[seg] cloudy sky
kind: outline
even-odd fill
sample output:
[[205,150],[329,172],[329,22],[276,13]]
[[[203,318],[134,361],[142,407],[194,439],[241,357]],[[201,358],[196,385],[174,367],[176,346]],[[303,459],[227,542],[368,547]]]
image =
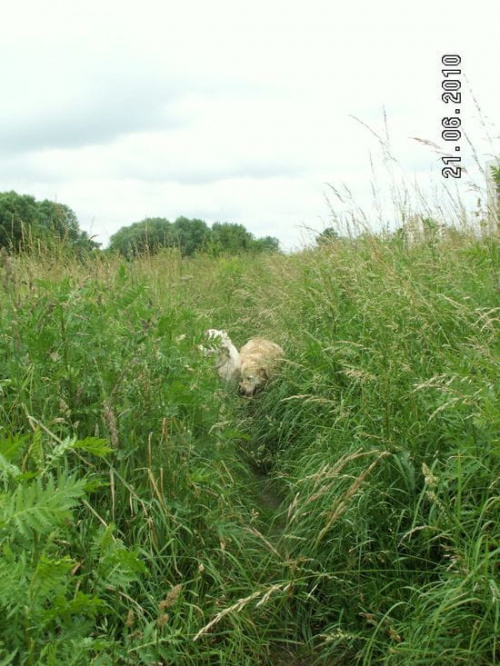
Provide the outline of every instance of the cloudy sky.
[[[36,0],[1,1],[0,78],[2,85],[0,111],[0,192],[10,189],[70,205],[83,227],[104,244],[118,228],[149,216],[188,217],[243,223],[255,236],[274,235],[289,249],[307,240],[306,227],[320,230],[330,224],[331,211],[341,215],[353,205],[361,207],[369,220],[379,217],[392,224],[396,215],[379,202],[394,199],[390,181],[404,176],[407,184],[427,193],[444,185],[438,150],[411,137],[427,140],[450,152],[450,145],[441,139],[441,118],[452,114],[442,99],[442,55],[448,53],[461,55],[461,124],[474,148],[463,137],[459,143],[466,174],[452,184],[467,201],[477,197],[471,182],[483,186],[473,155],[482,163],[499,152],[500,86],[500,57],[497,0],[342,1],[326,0]],[[377,138],[384,136],[386,115],[392,160]],[[341,201],[330,186],[343,192]]]

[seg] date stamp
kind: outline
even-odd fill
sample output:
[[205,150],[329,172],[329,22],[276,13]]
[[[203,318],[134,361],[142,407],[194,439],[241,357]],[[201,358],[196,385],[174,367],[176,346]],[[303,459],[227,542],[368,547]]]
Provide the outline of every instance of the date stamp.
[[[460,118],[462,98],[460,77],[463,70],[458,68],[461,64],[461,56],[454,54],[447,54],[442,57],[441,62],[445,68],[441,70],[443,77],[441,84],[443,92],[441,96],[443,103],[452,105],[447,109],[449,114],[441,119],[441,124],[443,129],[441,135],[443,140],[449,142],[454,143],[454,151],[457,155],[453,154],[441,157],[444,165],[441,171],[443,178],[461,178],[461,148],[459,144],[462,134],[460,129],[461,125],[461,118]],[[450,146],[450,152],[452,152],[452,146]]]

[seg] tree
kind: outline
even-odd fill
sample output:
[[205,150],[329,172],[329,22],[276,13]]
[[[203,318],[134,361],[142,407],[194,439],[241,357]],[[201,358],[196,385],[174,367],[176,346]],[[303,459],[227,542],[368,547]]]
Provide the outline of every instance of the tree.
[[240,252],[245,252],[250,250],[255,239],[251,233],[247,231],[243,225],[234,223],[221,223],[217,222],[212,225],[211,247],[211,251],[217,254],[224,252],[231,254],[236,254]]
[[38,242],[42,242],[45,248],[54,242],[80,251],[88,251],[100,246],[90,238],[86,232],[80,230],[76,215],[68,206],[46,200],[39,202],[32,195],[20,195],[13,191],[0,193],[0,247],[14,252],[29,251]]
[[192,256],[198,252],[208,251],[212,254],[217,255],[222,253],[235,254],[243,252],[266,252],[279,251],[279,240],[269,236],[257,239],[240,224],[230,223],[214,223],[211,229],[202,219],[191,219],[181,216],[172,223],[164,218],[147,218],[141,221],[122,228],[111,237],[109,249],[119,251],[123,256],[132,257],[146,252],[154,254],[161,248],[170,247],[177,247],[183,256]]
[[276,237],[267,236],[266,237],[255,239],[253,243],[253,251],[259,253],[263,252],[272,253],[280,252],[279,241]]
[[179,247],[183,256],[193,256],[196,252],[201,251],[205,248],[209,240],[211,233],[210,229],[204,221],[199,219],[189,219],[185,217],[178,217],[173,224],[173,235],[176,243]]
[[66,205],[57,203],[48,200],[44,200],[37,204],[38,212],[38,221],[42,230],[46,232],[48,236],[54,235],[63,240],[68,240],[72,243],[76,242],[81,234],[77,218],[74,212]]
[[31,232],[35,231],[38,236],[38,230],[32,228],[36,226],[37,210],[36,202],[34,196],[24,195],[19,195],[13,191],[0,193],[0,247],[12,250],[19,251],[28,242]]
[[204,221],[197,219],[189,219],[185,217],[178,217],[173,224],[165,218],[146,218],[140,222],[122,228],[110,238],[110,249],[118,251],[125,256],[135,256],[147,252],[151,254],[157,253],[161,248],[178,247],[183,256],[192,256],[195,252],[200,251],[204,248],[210,236],[210,230]]
[[172,223],[165,218],[154,217],[156,218],[146,218],[141,221],[119,229],[115,234],[111,236],[109,249],[118,251],[124,256],[130,257],[146,253],[156,254],[161,247],[172,247],[175,243],[175,237]]
[[332,227],[328,227],[322,231],[316,239],[316,243],[320,246],[330,243],[338,239],[339,235],[337,231]]

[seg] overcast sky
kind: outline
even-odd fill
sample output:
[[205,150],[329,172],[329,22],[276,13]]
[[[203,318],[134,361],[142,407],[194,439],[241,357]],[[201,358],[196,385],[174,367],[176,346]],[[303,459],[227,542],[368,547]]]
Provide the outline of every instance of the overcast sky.
[[[441,117],[453,114],[442,100],[441,58],[446,52],[461,55],[461,120],[481,164],[499,152],[500,86],[499,9],[497,0],[344,1],[300,0],[25,0],[1,1],[0,73],[0,191],[11,190],[65,203],[76,212],[81,226],[104,244],[117,229],[149,216],[188,217],[242,223],[256,236],[275,235],[285,248],[297,247],[304,239],[304,226],[320,230],[330,224],[330,206],[339,213],[351,204],[340,202],[328,185],[341,190],[345,185],[369,218],[380,216],[392,225],[397,215],[373,205],[373,190],[391,201],[389,173],[404,174],[408,182],[443,184],[439,154],[411,136],[433,142],[451,152],[441,137]],[[454,183],[466,200],[471,200],[471,180],[483,186],[466,138],[459,142],[465,175]],[[384,108],[387,118],[392,154],[398,161],[386,160],[374,133],[384,135]]]

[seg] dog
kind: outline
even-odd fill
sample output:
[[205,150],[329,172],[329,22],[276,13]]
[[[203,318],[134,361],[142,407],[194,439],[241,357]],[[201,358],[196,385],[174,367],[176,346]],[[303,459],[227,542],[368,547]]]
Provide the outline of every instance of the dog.
[[215,354],[216,357],[215,364],[217,372],[220,378],[226,382],[236,384],[240,380],[241,370],[240,354],[230,339],[226,331],[214,329],[205,330],[205,336],[212,340],[215,344],[207,348],[202,345],[198,346],[205,355]]
[[241,349],[239,353],[240,363],[240,372],[241,378],[239,384],[239,389],[240,393],[248,397],[253,395],[258,390],[271,378],[276,367],[284,355],[283,349],[277,344],[263,338],[257,337],[249,340]]

